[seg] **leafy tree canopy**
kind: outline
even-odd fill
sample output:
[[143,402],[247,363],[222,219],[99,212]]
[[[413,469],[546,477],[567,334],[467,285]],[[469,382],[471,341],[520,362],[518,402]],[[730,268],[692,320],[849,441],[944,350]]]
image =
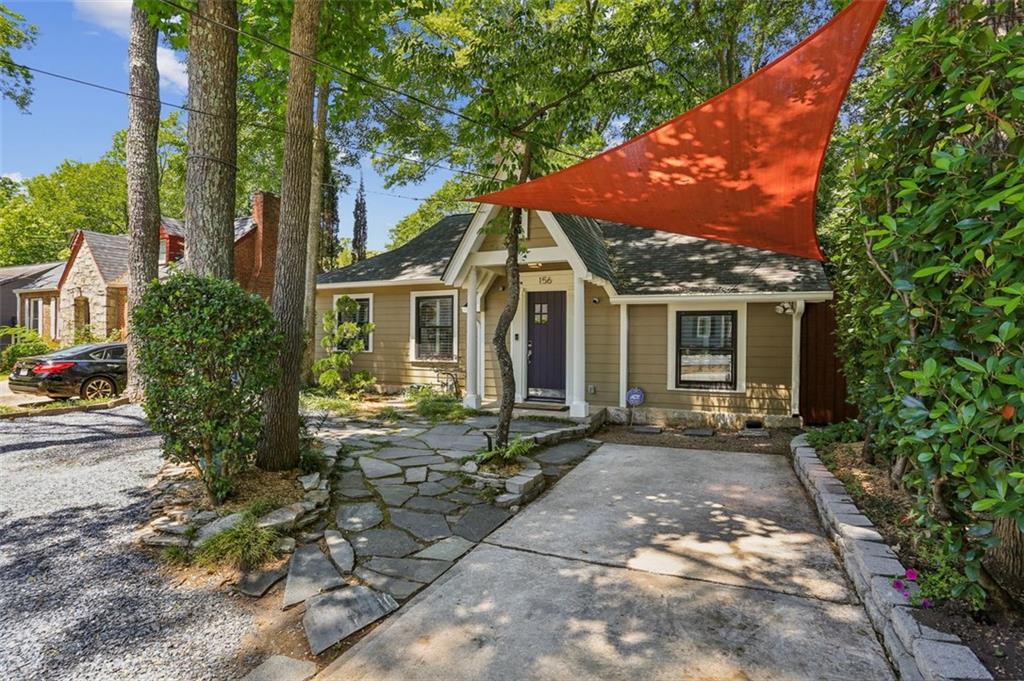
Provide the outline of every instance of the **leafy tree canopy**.
[[11,100],[19,109],[26,111],[31,102],[32,94],[32,73],[26,69],[11,64],[12,58],[11,49],[27,48],[34,44],[37,31],[36,27],[25,22],[25,17],[0,3],[0,96]]
[[65,161],[52,173],[29,178],[22,183],[21,191],[0,207],[0,266],[52,261],[67,257],[70,237],[79,229],[111,233],[125,233],[127,229],[127,195],[125,168],[111,159],[92,162]]

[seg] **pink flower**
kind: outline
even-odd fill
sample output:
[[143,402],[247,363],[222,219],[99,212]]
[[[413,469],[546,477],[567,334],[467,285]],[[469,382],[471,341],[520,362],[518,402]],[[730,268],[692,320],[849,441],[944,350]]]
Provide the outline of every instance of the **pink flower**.
[[921,602],[921,607],[927,609],[933,607],[933,605],[929,598],[923,598]]
[[892,584],[893,588],[901,592],[904,588],[904,582],[900,579],[895,579]]
[[912,582],[916,581],[918,574],[916,570],[912,568],[907,568],[905,575],[906,579]]
[[909,601],[910,594],[909,590],[906,590],[902,592],[903,599]]

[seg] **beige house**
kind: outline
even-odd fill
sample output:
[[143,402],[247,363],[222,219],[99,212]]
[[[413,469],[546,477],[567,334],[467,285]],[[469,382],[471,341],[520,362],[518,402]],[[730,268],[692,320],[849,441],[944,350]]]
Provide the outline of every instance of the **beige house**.
[[[832,294],[820,262],[681,235],[543,211],[530,211],[522,223],[524,251],[520,258],[521,295],[508,340],[515,370],[517,402],[561,406],[572,416],[582,416],[597,408],[608,408],[613,420],[626,420],[629,389],[640,388],[645,400],[633,413],[636,420],[739,425],[748,417],[774,424],[791,423],[800,412],[801,320],[806,305],[831,300]],[[355,368],[373,372],[385,392],[416,383],[436,383],[441,372],[455,372],[467,407],[496,402],[501,379],[490,339],[507,296],[502,239],[484,228],[493,220],[508,220],[508,209],[484,204],[475,214],[449,216],[398,249],[318,277],[317,307],[320,314],[328,312],[339,295],[347,295],[360,303],[358,320],[375,324],[366,351],[355,358]]]

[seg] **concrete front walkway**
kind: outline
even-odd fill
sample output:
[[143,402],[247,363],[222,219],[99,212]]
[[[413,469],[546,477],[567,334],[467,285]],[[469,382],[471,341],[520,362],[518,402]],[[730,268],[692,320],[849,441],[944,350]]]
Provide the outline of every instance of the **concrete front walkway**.
[[359,680],[672,679],[886,680],[894,678],[862,607],[857,603],[785,457],[617,445],[604,445],[537,501],[492,534],[437,581],[323,671],[319,679]]

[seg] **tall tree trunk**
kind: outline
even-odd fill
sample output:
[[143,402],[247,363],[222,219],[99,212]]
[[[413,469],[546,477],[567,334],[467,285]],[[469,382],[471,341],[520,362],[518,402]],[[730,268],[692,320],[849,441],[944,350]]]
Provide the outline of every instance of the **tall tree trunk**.
[[187,134],[188,150],[185,195],[185,267],[194,273],[228,279],[233,277],[234,210],[237,146],[236,137],[237,33],[219,24],[237,28],[237,0],[198,0],[197,13],[211,22],[193,16],[189,24],[188,105],[193,110],[188,119]]
[[[282,470],[295,467],[299,459],[299,424],[298,403],[304,333],[303,310],[307,233],[309,227],[310,187],[313,129],[313,101],[315,78],[310,62],[293,54],[289,61],[286,120],[281,209],[272,304],[272,309],[284,335],[280,380],[264,397],[264,434],[257,455],[258,466],[268,470]],[[293,4],[290,46],[293,53],[308,55],[314,54],[321,0],[307,0]]]
[[[522,212],[520,208],[513,208],[510,213],[510,222],[506,238],[506,257],[507,301],[498,318],[492,339],[492,343],[499,367],[502,387],[494,446],[500,448],[507,446],[515,401],[515,380],[512,359],[507,342],[509,330],[518,306],[520,293],[519,252],[519,238]],[[523,157],[518,179],[520,184],[529,179],[532,156],[529,143],[524,143]]]
[[131,30],[129,46],[129,124],[126,142],[126,158],[129,244],[129,271],[127,292],[128,310],[127,396],[134,401],[142,399],[142,381],[138,371],[138,352],[140,340],[133,331],[132,317],[146,287],[158,274],[160,208],[159,203],[159,172],[157,158],[157,142],[160,119],[159,78],[156,59],[158,32],[136,0],[131,8]]
[[327,109],[330,83],[326,77],[320,83],[317,100],[316,127],[311,165],[310,197],[305,270],[304,321],[306,338],[303,360],[303,383],[310,386],[314,381],[312,366],[315,354],[316,313],[315,304],[316,276],[318,272],[319,248],[321,229],[322,186],[326,139]]

